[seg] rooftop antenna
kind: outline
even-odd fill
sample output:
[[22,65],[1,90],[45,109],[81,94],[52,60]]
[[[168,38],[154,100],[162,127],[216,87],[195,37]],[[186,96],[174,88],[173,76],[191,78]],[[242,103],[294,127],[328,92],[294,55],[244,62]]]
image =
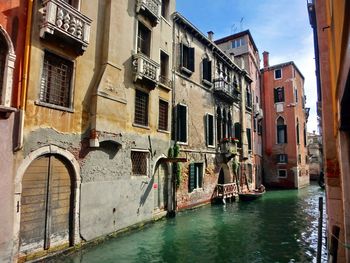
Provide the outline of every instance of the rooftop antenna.
[[235,34],[233,33],[237,32],[237,28],[234,23],[231,27],[231,34]]
[[243,31],[243,23],[244,17],[242,17],[240,21],[240,30]]

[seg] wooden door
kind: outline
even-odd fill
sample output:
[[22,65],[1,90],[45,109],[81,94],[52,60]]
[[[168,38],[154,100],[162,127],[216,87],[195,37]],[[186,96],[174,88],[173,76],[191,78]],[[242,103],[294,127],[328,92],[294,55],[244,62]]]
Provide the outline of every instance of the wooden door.
[[167,168],[166,164],[162,163],[158,166],[156,173],[155,172],[154,182],[157,186],[157,187],[154,192],[154,205],[155,209],[158,209],[163,210],[166,208],[168,195],[167,192]]
[[40,249],[47,249],[54,245],[69,243],[72,223],[72,207],[73,195],[71,179],[69,172],[69,167],[56,156],[43,156],[33,161],[23,176],[22,184],[21,207],[20,238],[20,251],[30,251]]

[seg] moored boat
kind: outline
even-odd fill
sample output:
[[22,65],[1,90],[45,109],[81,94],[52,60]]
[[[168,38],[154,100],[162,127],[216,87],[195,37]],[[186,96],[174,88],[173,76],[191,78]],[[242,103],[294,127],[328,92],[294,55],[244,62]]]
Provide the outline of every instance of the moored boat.
[[252,191],[239,193],[239,200],[244,201],[251,201],[259,198],[263,196],[263,195],[266,191],[264,186],[261,186],[257,189]]

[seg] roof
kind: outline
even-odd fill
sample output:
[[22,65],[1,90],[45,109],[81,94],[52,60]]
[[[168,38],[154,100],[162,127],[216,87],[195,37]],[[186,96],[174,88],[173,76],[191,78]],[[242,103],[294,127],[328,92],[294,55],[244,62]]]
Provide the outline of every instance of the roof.
[[280,68],[286,67],[290,65],[291,65],[296,69],[303,79],[305,79],[303,75],[299,69],[294,62],[295,61],[290,61],[288,62],[282,63],[267,67],[268,68],[262,68],[261,71],[262,72],[268,71]]
[[216,45],[217,44],[219,44],[234,40],[235,39],[239,38],[245,35],[249,35],[248,36],[255,50],[255,51],[259,52],[258,51],[257,47],[254,41],[250,32],[250,30],[245,30],[225,37],[217,40],[215,40]]
[[214,41],[211,40],[205,35],[179,12],[175,12],[172,16],[173,16],[174,23],[178,23],[183,25],[186,29],[193,32],[196,38],[203,42],[204,44],[210,46],[208,47],[212,47],[212,51],[216,53],[216,54],[233,68],[237,69],[240,73],[244,75],[247,80],[251,82],[252,81],[250,77],[247,73],[246,70],[242,69],[236,65],[232,59],[216,45]]

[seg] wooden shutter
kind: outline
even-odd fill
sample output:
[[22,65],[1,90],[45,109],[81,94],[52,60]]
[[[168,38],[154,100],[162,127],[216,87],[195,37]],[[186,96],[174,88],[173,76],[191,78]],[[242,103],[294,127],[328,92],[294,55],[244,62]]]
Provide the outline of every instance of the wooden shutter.
[[188,48],[188,69],[193,72],[195,71],[195,49],[193,48]]
[[234,126],[235,126],[235,137],[239,140],[238,145],[240,147],[242,146],[241,133],[241,127],[240,123],[236,122]]
[[202,63],[203,69],[203,79],[208,81],[211,82],[211,64],[212,62],[206,58],[204,58]]
[[181,42],[180,45],[180,68],[184,66],[184,60],[183,62],[184,58],[184,54],[183,56],[184,50],[184,46]]
[[202,188],[203,184],[203,164],[197,164],[198,171],[197,169],[198,175],[198,187],[201,188]]
[[214,144],[214,117],[211,115],[207,114],[206,118],[207,122],[206,124],[207,130],[207,145],[209,146],[213,146]]
[[285,139],[284,143],[287,143],[288,142],[287,137],[287,125],[283,125],[284,135],[285,133]]
[[286,101],[285,100],[285,96],[284,93],[285,95],[284,91],[284,87],[281,87],[282,97],[282,102]]
[[178,126],[177,133],[177,140],[180,142],[187,142],[187,107],[182,105],[178,105],[177,108],[177,128]]
[[189,176],[188,180],[189,192],[192,192],[195,188],[195,183],[196,185],[195,178],[195,164],[193,163],[192,162],[189,166]]
[[278,102],[278,88],[276,89],[275,87],[274,92],[274,101],[275,103]]
[[248,145],[248,149],[251,150],[252,149],[251,134],[251,129],[249,128],[246,129],[247,135]]

